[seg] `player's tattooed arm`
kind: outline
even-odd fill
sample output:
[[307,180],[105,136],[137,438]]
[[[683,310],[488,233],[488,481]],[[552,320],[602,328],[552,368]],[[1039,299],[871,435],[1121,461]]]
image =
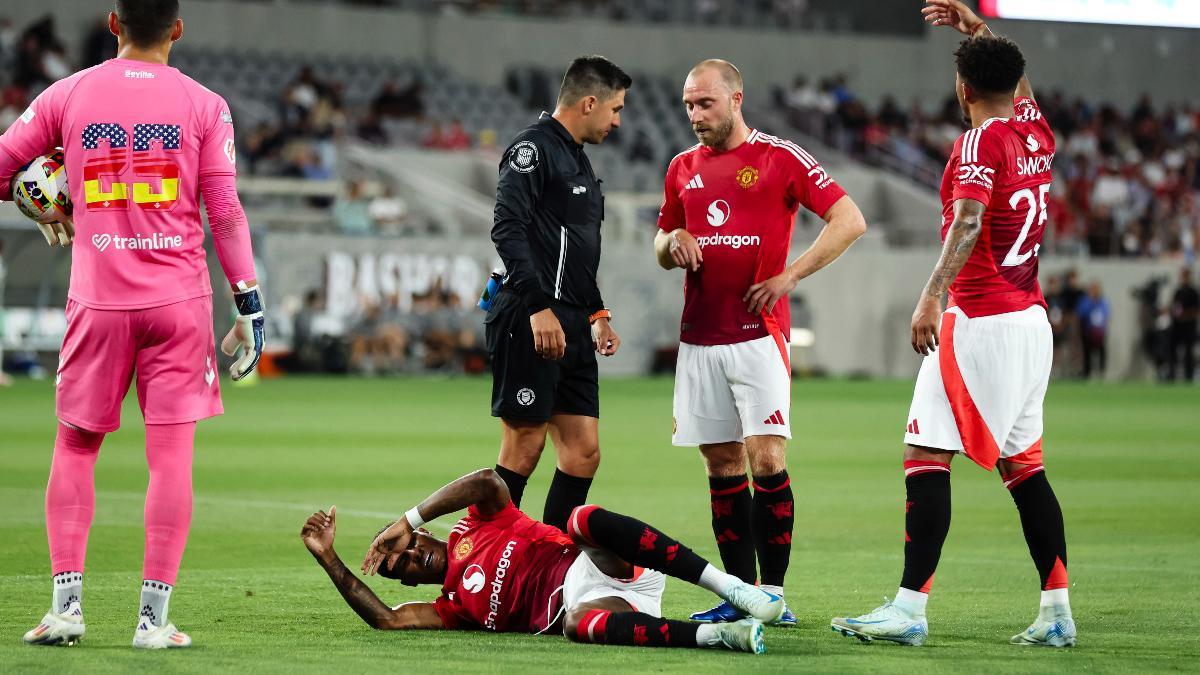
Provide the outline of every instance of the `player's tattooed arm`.
[[394,609],[390,608],[335,555],[328,561],[318,560],[348,605],[373,629],[382,630],[441,629],[445,626],[431,603],[417,602],[403,604]]
[[941,255],[922,293],[912,318],[911,329],[911,343],[915,351],[922,354],[928,354],[936,349],[938,342],[937,334],[942,310],[942,298],[969,258],[980,236],[986,204],[972,199],[958,199],[954,206],[954,220],[947,232]]
[[[429,603],[409,603],[393,609],[382,602],[374,592],[348,569],[333,548],[336,526],[336,507],[331,507],[329,513],[318,511],[307,520],[301,531],[301,538],[314,558],[325,571],[348,605],[373,629],[387,630],[425,628],[434,629],[443,627],[439,616]],[[427,604],[428,608],[414,607]]]
[[466,475],[446,485],[435,492],[418,506],[419,513],[427,521],[458,511],[473,505],[485,516],[496,513],[505,508],[510,501],[510,496],[506,483],[493,469],[485,468]]
[[[484,468],[462,477],[439,489],[418,505],[417,511],[426,522],[474,505],[483,517],[495,514],[505,508],[511,501],[509,490],[503,479],[492,469]],[[361,570],[367,574],[374,574],[382,564],[393,564],[390,559],[399,556],[408,546],[416,532],[405,516],[376,536],[367,550]]]

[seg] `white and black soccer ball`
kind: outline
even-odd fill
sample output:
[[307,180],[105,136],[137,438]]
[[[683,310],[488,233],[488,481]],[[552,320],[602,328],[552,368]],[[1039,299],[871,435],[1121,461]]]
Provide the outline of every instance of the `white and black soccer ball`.
[[12,189],[13,200],[24,215],[38,223],[67,222],[71,220],[72,208],[63,152],[59,151],[49,155],[40,156],[32,160],[18,171],[13,180]]

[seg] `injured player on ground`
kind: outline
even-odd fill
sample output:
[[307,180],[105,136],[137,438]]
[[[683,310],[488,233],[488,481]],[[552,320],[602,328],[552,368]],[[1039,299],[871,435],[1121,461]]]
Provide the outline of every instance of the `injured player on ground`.
[[[638,520],[589,505],[572,512],[566,532],[531,519],[512,505],[506,484],[492,469],[482,469],[447,484],[376,536],[369,548],[361,571],[396,579],[407,585],[439,584],[442,592],[433,602],[411,602],[390,608],[341,561],[334,549],[336,510],[316,512],[304,524],[300,537],[352,609],[374,629],[439,629],[558,634],[575,641],[615,645],[724,648],[757,653],[764,652],[762,623],[777,619],[785,607],[781,599],[721,571],[671,537]],[[748,618],[735,623],[708,625],[660,617],[666,574],[705,588],[742,610]],[[440,540],[420,525],[465,508],[468,514],[452,526],[448,540]]]

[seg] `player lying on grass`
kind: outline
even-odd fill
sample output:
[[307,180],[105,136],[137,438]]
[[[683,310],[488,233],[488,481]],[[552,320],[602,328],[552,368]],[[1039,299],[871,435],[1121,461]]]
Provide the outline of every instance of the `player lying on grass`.
[[[391,630],[414,629],[480,630],[542,634],[560,632],[573,641],[615,645],[666,647],[709,647],[764,653],[762,623],[777,620],[784,610],[783,600],[719,570],[671,537],[640,521],[590,505],[578,507],[571,513],[567,533],[529,518],[512,504],[506,484],[493,469],[482,469],[447,484],[376,536],[367,553],[361,571],[401,581],[404,585],[440,584],[442,593],[434,602],[410,602],[391,608],[349,570],[334,551],[335,508],[313,514],[301,529],[302,540],[353,610],[373,628]],[[733,605],[750,617],[734,623],[707,625],[661,618],[661,599],[665,586],[665,574],[704,587]],[[454,525],[446,542],[435,538],[421,524],[465,508],[469,513]]]

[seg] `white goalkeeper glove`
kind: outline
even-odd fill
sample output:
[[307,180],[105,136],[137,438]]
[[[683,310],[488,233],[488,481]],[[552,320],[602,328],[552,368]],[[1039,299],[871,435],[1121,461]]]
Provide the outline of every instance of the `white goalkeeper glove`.
[[66,247],[72,243],[75,233],[73,223],[69,220],[64,222],[55,221],[49,222],[36,222],[37,226],[50,246],[61,246]]
[[265,325],[262,296],[257,285],[234,293],[234,299],[239,314],[235,319],[234,325],[222,341],[221,346],[223,353],[232,357],[241,349],[241,354],[230,367],[230,375],[235,382],[252,372],[261,357],[265,341],[264,330]]

